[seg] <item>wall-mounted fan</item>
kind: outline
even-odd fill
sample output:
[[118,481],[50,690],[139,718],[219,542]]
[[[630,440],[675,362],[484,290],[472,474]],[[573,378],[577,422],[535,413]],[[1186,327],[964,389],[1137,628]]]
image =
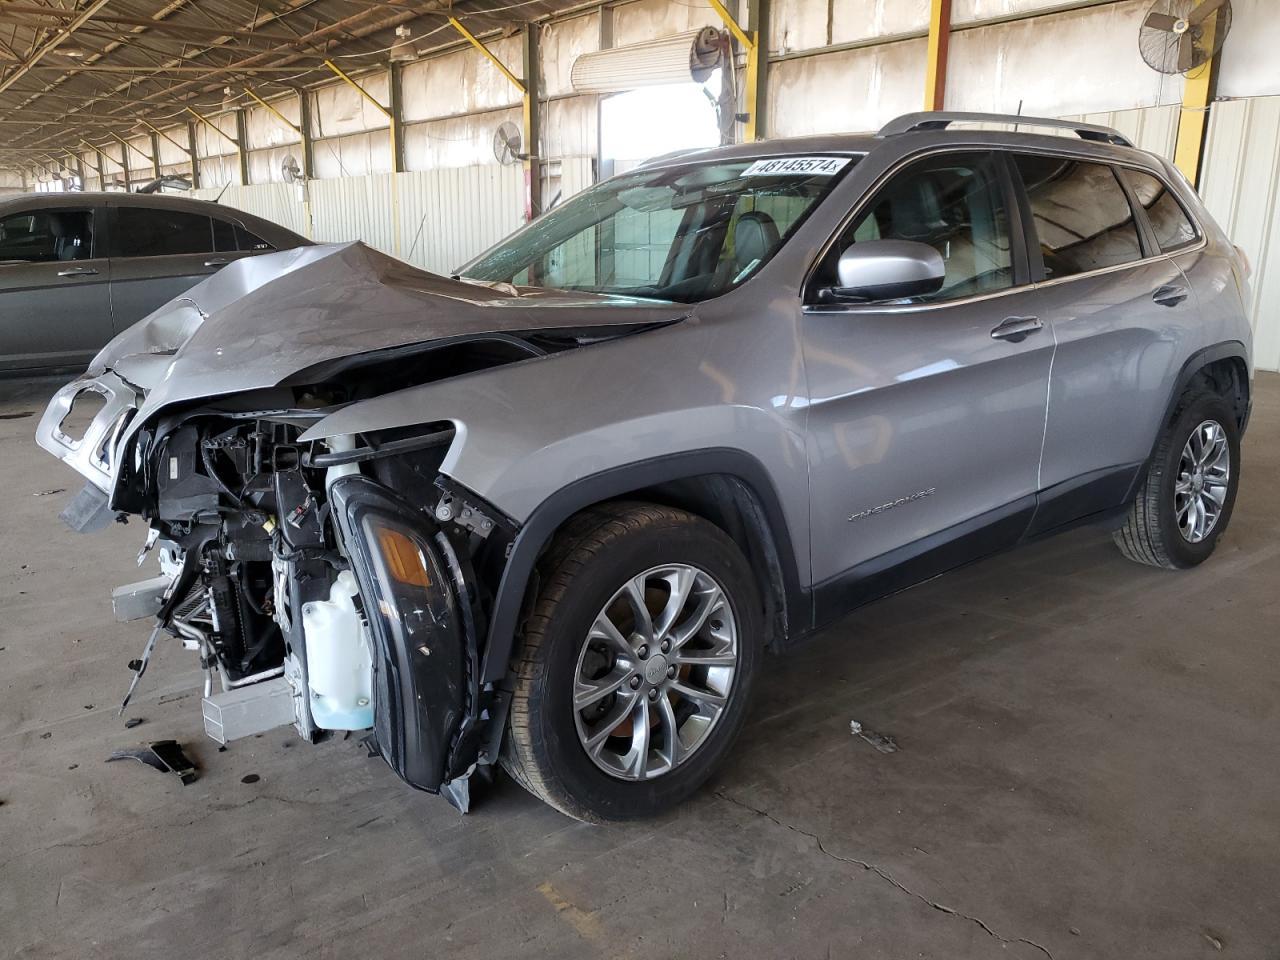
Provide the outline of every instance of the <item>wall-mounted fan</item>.
[[494,155],[500,164],[512,164],[528,158],[526,154],[522,152],[522,131],[513,121],[503,121],[495,132],[493,142]]
[[304,179],[302,171],[296,158],[291,154],[286,154],[281,163],[281,178],[286,183],[295,183],[300,182]]
[[1149,9],[1140,29],[1139,48],[1144,61],[1154,69],[1165,74],[1186,73],[1209,61],[1221,48],[1230,29],[1232,16],[1230,0],[1156,0]]

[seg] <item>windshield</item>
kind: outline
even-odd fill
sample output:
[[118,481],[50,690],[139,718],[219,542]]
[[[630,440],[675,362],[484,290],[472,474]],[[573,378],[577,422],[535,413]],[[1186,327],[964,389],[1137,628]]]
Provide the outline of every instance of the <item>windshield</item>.
[[857,158],[845,156],[792,156],[679,165],[631,172],[601,183],[545,214],[467,266],[462,273],[468,279],[689,302],[714,298],[747,279],[779,249]]

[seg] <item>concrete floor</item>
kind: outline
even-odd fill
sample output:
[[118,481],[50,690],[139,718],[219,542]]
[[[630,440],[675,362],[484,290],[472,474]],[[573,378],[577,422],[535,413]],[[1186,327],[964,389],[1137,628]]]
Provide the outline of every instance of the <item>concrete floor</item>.
[[[442,800],[411,792],[351,738],[310,747],[283,730],[218,751],[201,733],[194,657],[170,643],[161,648],[130,711],[147,722],[127,731],[115,711],[146,628],[111,622],[108,588],[136,577],[137,523],[84,539],[62,528],[54,514],[77,485],[72,474],[30,442],[48,386],[0,385],[0,606],[0,950],[5,956],[77,958],[582,957],[1165,958],[1280,956],[1280,658],[1276,626],[1280,619],[1280,376],[1260,374],[1236,517],[1213,559],[1195,572],[1171,574],[1126,563],[1099,532],[1081,531],[985,562],[863,610],[791,655],[767,659],[759,700],[735,755],[705,791],[669,818],[628,827],[592,828],[565,819],[504,780],[472,815],[462,818]],[[191,787],[138,765],[101,762],[113,748],[171,736],[187,744],[202,773]],[[896,738],[900,751],[885,755],[849,733],[850,719]]]

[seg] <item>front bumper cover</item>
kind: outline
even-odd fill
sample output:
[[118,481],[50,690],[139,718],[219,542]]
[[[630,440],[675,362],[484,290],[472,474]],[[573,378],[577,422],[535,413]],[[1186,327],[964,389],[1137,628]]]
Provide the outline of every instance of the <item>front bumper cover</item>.
[[[108,371],[98,376],[81,378],[58,390],[48,405],[37,427],[36,438],[38,445],[72,467],[107,496],[111,495],[118,466],[117,457],[120,437],[138,406],[140,398],[134,388],[113,372]],[[103,400],[102,407],[78,440],[63,431],[62,426],[78,397],[86,393],[98,394]]]

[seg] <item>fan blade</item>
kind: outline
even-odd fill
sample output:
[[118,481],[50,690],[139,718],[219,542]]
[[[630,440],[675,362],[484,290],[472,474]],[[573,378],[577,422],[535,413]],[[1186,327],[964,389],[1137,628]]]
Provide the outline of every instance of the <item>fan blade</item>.
[[1193,68],[1195,64],[1194,57],[1194,41],[1190,32],[1182,34],[1179,44],[1178,55],[1178,72],[1185,72]]
[[1202,0],[1202,2],[1189,13],[1187,17],[1188,23],[1192,26],[1196,26],[1200,24],[1228,2],[1228,0]]
[[1154,12],[1149,14],[1143,25],[1145,26],[1160,30],[1172,32],[1176,23],[1178,22],[1178,18],[1168,15]]

